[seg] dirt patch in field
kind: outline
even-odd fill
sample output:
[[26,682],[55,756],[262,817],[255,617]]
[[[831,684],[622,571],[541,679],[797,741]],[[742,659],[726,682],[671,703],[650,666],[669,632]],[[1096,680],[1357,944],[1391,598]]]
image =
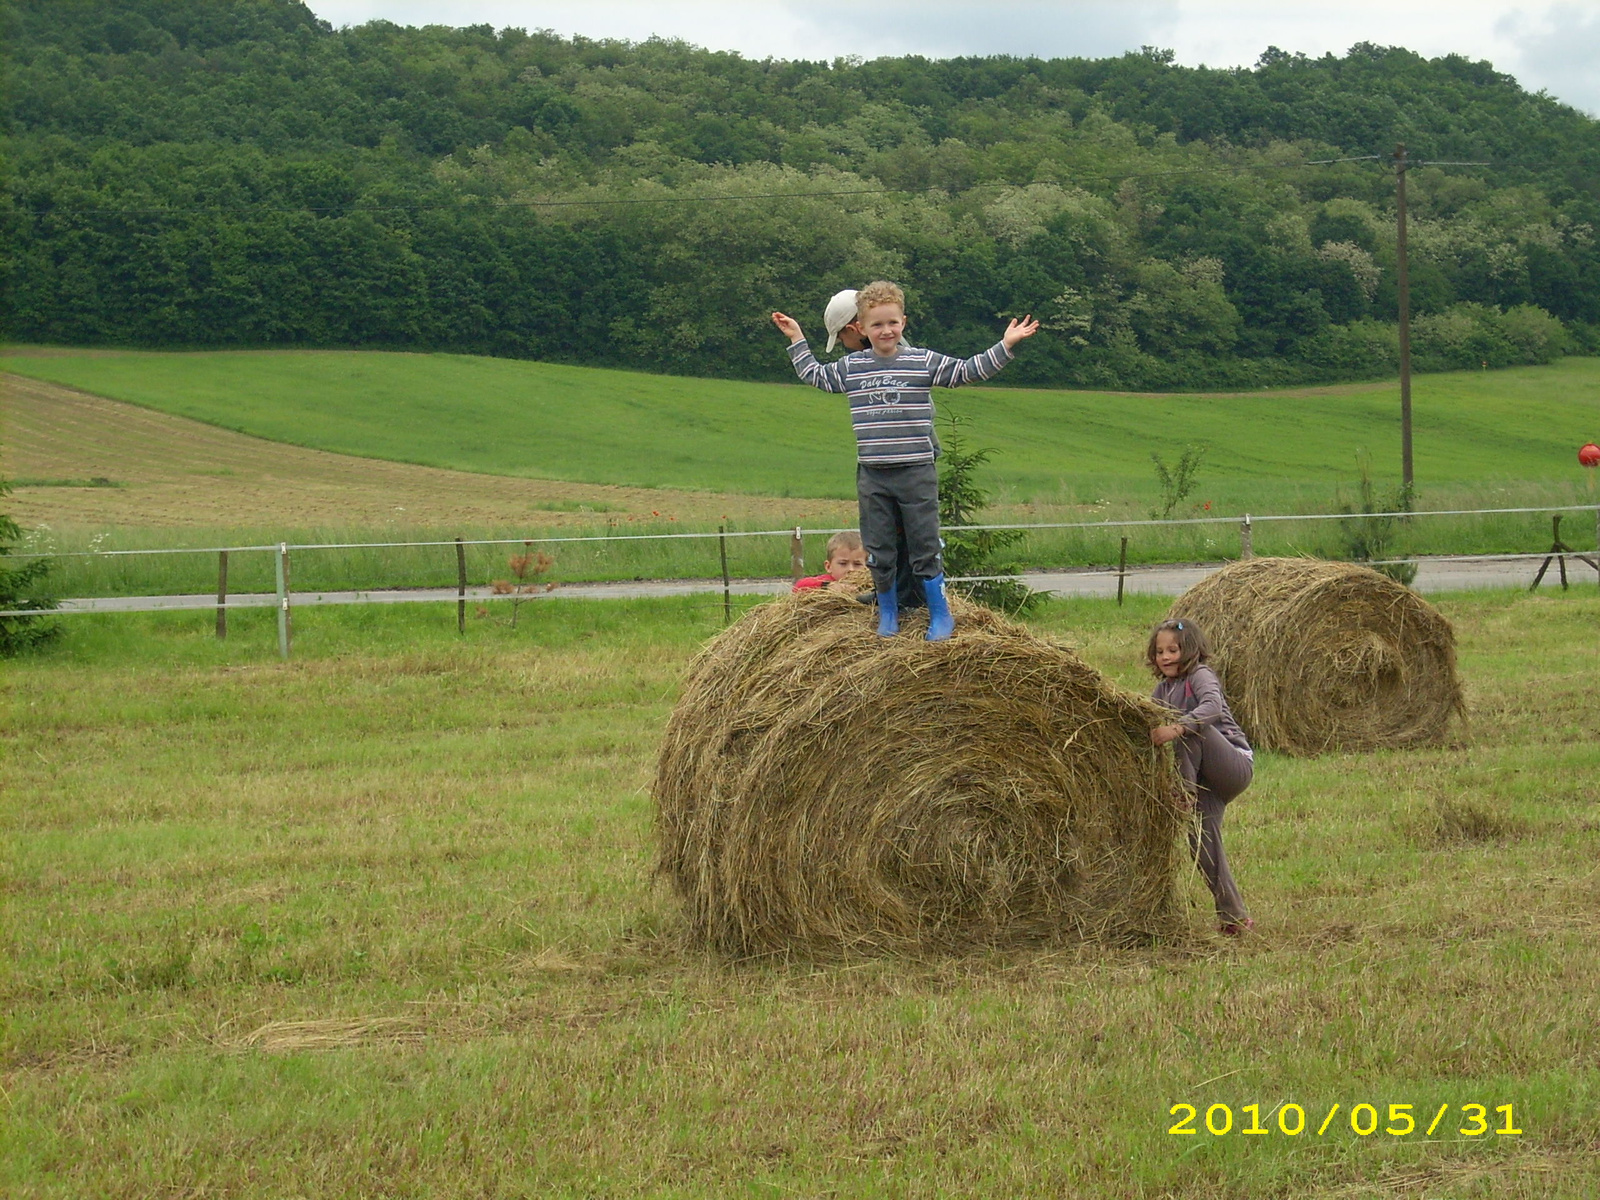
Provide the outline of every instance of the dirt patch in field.
[[47,523],[57,528],[127,526],[170,528],[273,525],[302,528],[382,525],[475,527],[536,522],[540,527],[635,521],[759,521],[771,527],[853,525],[857,508],[851,501],[783,498],[607,486],[483,475],[342,455],[262,440],[41,381],[0,374],[0,474],[15,483],[10,512],[24,527]]

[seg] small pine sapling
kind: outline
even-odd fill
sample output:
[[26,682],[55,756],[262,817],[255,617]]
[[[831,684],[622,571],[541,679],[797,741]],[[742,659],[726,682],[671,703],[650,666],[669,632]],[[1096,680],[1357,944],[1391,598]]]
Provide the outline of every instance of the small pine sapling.
[[539,579],[554,566],[554,559],[548,554],[532,551],[530,541],[525,541],[523,553],[511,555],[508,559],[508,567],[514,580],[494,580],[490,590],[496,595],[508,595],[512,597],[512,628],[517,626],[519,608],[524,599],[536,593],[554,590],[554,583],[541,583]]
[[[1016,567],[996,565],[993,559],[999,552],[1022,541],[1026,536],[1023,530],[964,530],[957,527],[975,522],[988,503],[991,495],[976,480],[977,469],[987,463],[993,450],[970,448],[964,429],[968,419],[952,413],[943,419],[944,431],[939,479],[940,522],[945,543],[943,555],[947,577],[1016,575]],[[955,584],[951,587],[972,600],[1003,612],[1017,613],[1035,606],[1041,597],[1018,580],[990,578],[975,582]]]
[[1403,484],[1382,495],[1378,493],[1371,476],[1369,458],[1363,450],[1357,453],[1359,474],[1357,507],[1353,507],[1341,494],[1338,501],[1338,511],[1349,516],[1339,522],[1343,554],[1346,561],[1376,563],[1374,569],[1409,587],[1418,573],[1415,562],[1384,562],[1391,558],[1398,525],[1404,518],[1384,514],[1409,512],[1415,499],[1413,491]]
[[1161,496],[1159,510],[1150,510],[1151,520],[1168,520],[1190,494],[1195,486],[1197,473],[1205,455],[1205,446],[1190,445],[1185,447],[1176,466],[1169,468],[1160,454],[1152,451],[1151,457],[1154,467]]
[[[54,599],[39,594],[39,585],[49,573],[51,565],[47,558],[37,558],[21,566],[11,567],[0,561],[0,611],[23,613],[17,616],[0,616],[0,657],[9,657],[49,641],[59,635],[59,626],[29,614],[59,607]],[[11,554],[22,535],[19,527],[11,517],[0,512],[0,559]],[[0,498],[10,494],[10,488],[0,480]]]

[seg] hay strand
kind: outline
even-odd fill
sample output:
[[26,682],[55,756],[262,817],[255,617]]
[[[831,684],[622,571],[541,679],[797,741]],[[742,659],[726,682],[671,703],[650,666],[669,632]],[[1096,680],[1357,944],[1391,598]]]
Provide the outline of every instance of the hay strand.
[[414,1022],[404,1017],[365,1017],[269,1022],[239,1040],[237,1046],[269,1053],[295,1053],[313,1050],[335,1050],[375,1044],[402,1044],[420,1040],[424,1031]]
[[1439,743],[1463,703],[1456,673],[1454,635],[1449,622],[1415,592],[1367,566],[1302,558],[1260,558],[1233,563],[1192,587],[1173,604],[1168,616],[1194,619],[1211,643],[1212,664],[1223,684],[1232,710],[1255,747],[1309,757],[1332,750],[1365,751]]
[[1161,715],[1146,699],[1120,690],[1066,650],[983,608],[952,599],[958,630],[950,642],[926,643],[926,615],[912,615],[896,639],[875,636],[876,612],[837,592],[810,592],[758,606],[708,644],[692,665],[665,736],[655,787],[661,868],[681,898],[693,940],[737,956],[794,951],[810,955],[970,948],[1076,936],[1116,941],[1170,935],[1179,927],[1176,880],[1188,861],[1181,844],[1187,818],[1169,755],[1152,750],[1147,734]]

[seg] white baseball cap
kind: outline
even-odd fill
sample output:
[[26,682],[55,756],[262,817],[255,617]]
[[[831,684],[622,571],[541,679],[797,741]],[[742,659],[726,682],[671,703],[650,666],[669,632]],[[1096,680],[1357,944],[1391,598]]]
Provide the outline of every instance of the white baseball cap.
[[838,335],[846,325],[857,319],[857,290],[847,289],[834,294],[825,308],[824,321],[828,336],[825,352],[831,352],[834,348]]

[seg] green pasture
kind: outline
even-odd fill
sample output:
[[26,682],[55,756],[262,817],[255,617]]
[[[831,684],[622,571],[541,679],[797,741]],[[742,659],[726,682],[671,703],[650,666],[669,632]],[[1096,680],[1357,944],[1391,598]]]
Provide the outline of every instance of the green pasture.
[[[461,355],[376,352],[101,352],[0,358],[0,368],[273,440],[349,454],[479,472],[585,482],[810,497],[853,495],[852,443],[844,400],[801,385],[739,383]],[[1222,395],[1152,395],[982,387],[941,396],[941,407],[970,417],[973,440],[994,450],[992,477],[1004,498],[1019,503],[1117,504],[1154,495],[1151,452],[1175,461],[1187,443],[1209,447],[1195,499],[1223,512],[1326,512],[1337,487],[1355,479],[1357,452],[1366,451],[1380,480],[1399,476],[1398,386],[1363,384],[1304,391]],[[1509,484],[1581,488],[1575,448],[1600,433],[1600,358],[1568,358],[1550,366],[1421,376],[1414,382],[1416,475],[1424,503],[1435,488],[1466,484],[1486,494]],[[774,333],[773,356],[785,351]]]
[[[1600,1192],[1599,944],[1597,930],[1600,602],[1588,588],[1564,595],[1482,594],[1439,602],[1457,629],[1470,717],[1440,749],[1295,760],[1263,754],[1255,786],[1229,810],[1228,849],[1260,930],[1237,944],[1214,936],[1199,879],[1187,880],[1194,936],[1185,944],[1114,950],[1071,946],[928,960],[725,962],[681,945],[673,902],[652,879],[649,786],[656,747],[688,657],[720,623],[720,604],[696,600],[538,604],[512,629],[499,613],[455,635],[453,605],[299,612],[294,662],[277,661],[270,613],[240,612],[220,645],[205,614],[63,618],[64,640],[5,669],[0,955],[0,1192],[21,1197],[288,1196],[520,1197],[911,1196],[1565,1198]],[[1134,596],[1127,608],[1090,600],[1048,605],[1034,622],[1128,686],[1145,688],[1137,653],[1163,602]],[[1196,1106],[1195,1134],[1168,1134],[1178,1103]],[[1352,1132],[1350,1112],[1371,1103],[1375,1132]]]

